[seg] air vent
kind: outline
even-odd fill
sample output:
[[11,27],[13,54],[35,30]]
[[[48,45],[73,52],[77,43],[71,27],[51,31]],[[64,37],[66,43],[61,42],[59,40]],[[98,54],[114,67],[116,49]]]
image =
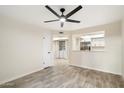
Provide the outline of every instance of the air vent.
[[64,34],[64,32],[59,32],[59,34]]

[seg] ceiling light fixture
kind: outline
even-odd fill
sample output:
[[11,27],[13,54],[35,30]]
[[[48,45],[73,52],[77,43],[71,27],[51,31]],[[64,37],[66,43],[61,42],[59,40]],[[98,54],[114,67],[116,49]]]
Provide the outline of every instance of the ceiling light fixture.
[[60,20],[60,22],[65,22],[67,20],[63,17],[61,17]]

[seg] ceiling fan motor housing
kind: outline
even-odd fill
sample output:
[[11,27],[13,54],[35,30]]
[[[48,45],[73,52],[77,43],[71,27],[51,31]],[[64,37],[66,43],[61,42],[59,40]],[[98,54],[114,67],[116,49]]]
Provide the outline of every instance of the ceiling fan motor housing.
[[59,10],[63,13],[65,10],[66,9],[62,8]]

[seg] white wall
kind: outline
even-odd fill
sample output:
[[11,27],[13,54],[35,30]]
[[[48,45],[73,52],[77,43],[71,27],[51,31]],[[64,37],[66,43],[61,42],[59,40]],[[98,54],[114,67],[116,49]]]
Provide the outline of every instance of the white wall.
[[42,31],[45,31],[47,34],[47,31],[39,27],[35,27],[34,25],[28,24],[23,23],[5,16],[0,16],[0,83],[4,83],[4,82],[12,80],[25,75],[42,69],[43,66],[42,61],[42,56],[41,58],[42,53],[43,53],[41,48],[42,46],[41,40],[42,35]]
[[122,21],[122,45],[123,43],[122,47],[123,51],[122,49],[122,68],[123,78],[124,76],[124,18]]
[[77,31],[75,31],[71,34],[80,34],[99,31],[105,31],[105,51],[103,52],[89,52],[73,51],[69,54],[71,54],[71,58],[70,59],[71,65],[75,65],[77,66],[89,68],[98,70],[102,71],[107,72],[118,74],[122,74],[122,67],[121,69],[122,61],[122,52],[121,54],[122,49],[121,45],[122,41],[121,36],[121,21],[117,21],[119,22],[114,22],[109,24],[97,26],[96,27],[92,27],[84,29],[81,29]]

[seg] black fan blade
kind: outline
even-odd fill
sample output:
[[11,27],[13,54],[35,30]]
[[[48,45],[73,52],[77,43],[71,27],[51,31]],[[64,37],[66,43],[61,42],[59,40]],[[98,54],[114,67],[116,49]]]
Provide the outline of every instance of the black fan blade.
[[64,22],[61,22],[61,27],[63,27],[64,26]]
[[44,21],[44,23],[52,22],[59,21],[59,19],[55,20]]
[[79,6],[72,11],[66,15],[66,18],[68,18],[78,11],[83,7],[81,5]]
[[59,15],[51,8],[47,5],[45,7],[55,15],[59,18],[61,16]]
[[71,22],[75,23],[79,23],[81,22],[77,20],[67,19],[66,18],[66,22]]

